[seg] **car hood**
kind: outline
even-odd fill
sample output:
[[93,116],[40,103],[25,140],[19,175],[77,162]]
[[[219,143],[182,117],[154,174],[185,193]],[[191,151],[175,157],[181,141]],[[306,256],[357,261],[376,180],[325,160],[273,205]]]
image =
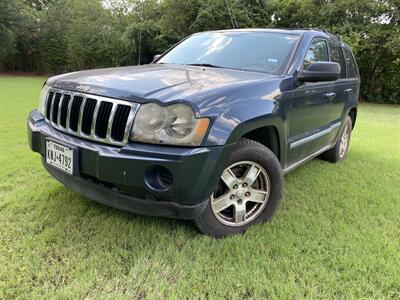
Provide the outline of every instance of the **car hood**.
[[195,103],[223,93],[228,89],[233,89],[268,81],[280,77],[275,75],[253,72],[183,65],[151,64],[152,65],[121,67],[117,68],[99,69],[69,73],[50,78],[47,83],[51,86],[56,88],[121,99],[142,103],[153,101],[157,101],[165,103],[181,100]]

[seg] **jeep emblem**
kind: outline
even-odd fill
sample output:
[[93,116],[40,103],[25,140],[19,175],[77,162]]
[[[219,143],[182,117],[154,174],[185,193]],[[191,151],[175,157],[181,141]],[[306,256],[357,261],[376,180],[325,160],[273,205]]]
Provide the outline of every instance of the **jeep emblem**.
[[79,85],[75,88],[77,89],[84,92],[88,92],[90,90],[90,86],[83,85]]

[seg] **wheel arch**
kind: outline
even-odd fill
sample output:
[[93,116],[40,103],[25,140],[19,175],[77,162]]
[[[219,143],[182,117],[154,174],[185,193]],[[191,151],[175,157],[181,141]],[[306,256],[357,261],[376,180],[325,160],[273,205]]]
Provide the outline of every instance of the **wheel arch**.
[[278,129],[274,126],[273,125],[269,125],[254,129],[246,133],[241,137],[253,140],[265,146],[273,152],[280,162],[281,160],[281,149]]
[[274,115],[270,114],[265,116],[252,119],[245,122],[234,129],[229,138],[228,143],[237,143],[240,139],[245,138],[256,141],[270,149],[278,159],[282,166],[284,165],[286,156],[286,133],[283,119],[278,115]]
[[353,107],[349,110],[348,114],[350,117],[352,121],[352,128],[354,128],[356,122],[357,116],[357,107]]

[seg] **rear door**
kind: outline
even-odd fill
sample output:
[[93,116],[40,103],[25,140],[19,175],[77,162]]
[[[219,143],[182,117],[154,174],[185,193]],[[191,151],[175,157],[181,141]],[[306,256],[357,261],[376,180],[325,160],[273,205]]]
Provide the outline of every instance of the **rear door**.
[[[332,119],[331,103],[332,99],[335,95],[335,86],[334,82],[307,82],[297,87],[293,90],[293,95],[292,106],[290,111],[289,134],[288,164],[294,163],[326,146],[329,142],[329,132]],[[313,62],[322,61],[330,61],[329,56],[328,43],[323,39],[319,38],[313,40],[310,45],[303,63],[303,69]]]
[[[334,90],[335,96],[331,100],[331,113],[332,125],[336,125],[340,124],[341,120],[343,119],[343,115],[347,106],[349,94],[353,93],[352,92],[352,86],[350,82],[347,78],[346,63],[343,51],[341,45],[333,42],[329,42],[330,61],[335,62],[339,64],[341,68],[341,74],[339,80],[335,81],[334,86]],[[336,134],[337,130],[333,130],[331,137],[334,138]],[[339,126],[335,127],[338,128]]]
[[346,88],[348,97],[348,105],[351,106],[357,106],[358,102],[358,98],[360,85],[360,78],[357,66],[353,55],[351,51],[347,46],[343,48],[345,56],[347,71],[348,87]]

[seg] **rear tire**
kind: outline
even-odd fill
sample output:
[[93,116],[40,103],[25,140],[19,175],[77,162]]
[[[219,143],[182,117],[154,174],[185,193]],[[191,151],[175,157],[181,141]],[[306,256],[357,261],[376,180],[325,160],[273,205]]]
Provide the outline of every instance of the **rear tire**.
[[343,160],[346,158],[350,142],[352,130],[352,121],[350,117],[351,116],[347,116],[344,122],[344,126],[336,143],[334,147],[325,152],[320,155],[321,159],[329,161],[333,163],[335,163]]
[[271,150],[259,143],[248,139],[241,139],[238,143],[229,160],[228,166],[224,171],[219,182],[215,188],[213,194],[210,198],[206,207],[202,214],[198,218],[194,220],[194,224],[200,232],[218,238],[233,234],[244,233],[249,226],[270,220],[282,199],[284,178],[281,166],[277,158]]

